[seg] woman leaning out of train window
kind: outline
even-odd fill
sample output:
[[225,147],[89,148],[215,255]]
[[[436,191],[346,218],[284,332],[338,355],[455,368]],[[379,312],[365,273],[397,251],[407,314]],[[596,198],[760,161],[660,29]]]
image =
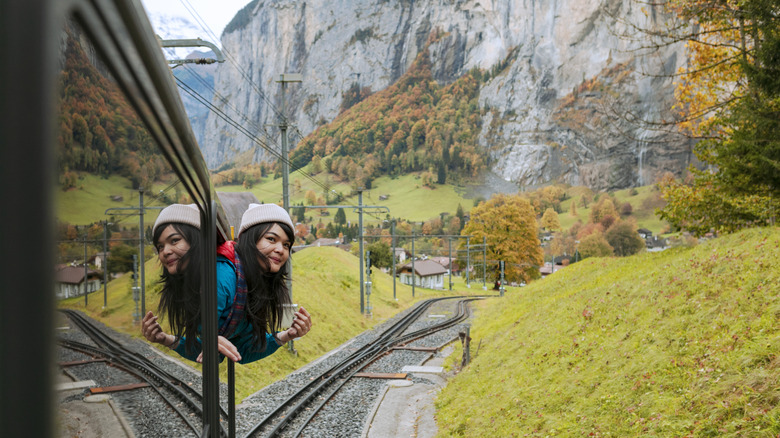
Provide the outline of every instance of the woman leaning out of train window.
[[[162,287],[159,311],[168,317],[173,334],[165,333],[152,312],[147,312],[143,320],[142,331],[147,340],[165,345],[191,360],[202,361],[199,318],[200,304],[200,275],[203,266],[200,248],[200,215],[195,205],[173,204],[161,212],[153,228],[154,243],[163,268],[161,278]],[[219,334],[218,351],[232,360],[247,363],[270,355],[287,340],[306,334],[311,324],[308,313],[301,311],[292,327],[280,333],[263,332],[264,342],[246,342],[247,334],[256,332],[249,322],[245,311],[246,293],[238,289],[238,273],[233,241],[229,241],[219,247],[216,266]]]
[[[285,330],[279,332],[286,307],[290,305],[290,295],[286,285],[289,258],[294,241],[293,225],[289,215],[283,208],[275,204],[250,204],[242,219],[233,257],[237,275],[236,290],[232,305],[232,314],[226,317],[225,324],[221,324],[218,348],[220,353],[229,356],[237,350],[241,364],[263,358],[269,349],[273,350],[293,339],[306,335],[312,327],[311,315],[302,307],[295,313],[291,326]],[[231,247],[232,241],[220,249],[220,254]]]

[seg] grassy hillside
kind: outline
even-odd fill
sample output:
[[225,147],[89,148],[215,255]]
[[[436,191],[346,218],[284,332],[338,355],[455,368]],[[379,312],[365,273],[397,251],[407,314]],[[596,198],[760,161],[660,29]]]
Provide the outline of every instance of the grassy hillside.
[[[363,204],[389,207],[391,216],[415,222],[420,222],[435,218],[444,212],[455,214],[459,203],[466,213],[473,207],[475,199],[466,197],[462,187],[447,184],[437,185],[435,189],[424,187],[419,174],[412,173],[398,177],[380,177],[373,182],[372,189],[364,191]],[[627,202],[631,204],[633,209],[632,217],[637,221],[638,226],[649,229],[655,234],[660,233],[665,223],[655,215],[658,193],[654,186],[645,186],[632,189],[626,189],[614,192],[616,208]],[[595,194],[586,187],[576,186],[564,189],[569,198],[561,203],[560,222],[563,229],[568,229],[579,220],[586,224],[589,220],[592,202],[585,208],[580,205],[579,200],[584,193],[593,198]],[[301,189],[291,189],[290,200],[292,205],[307,204],[305,197],[307,191],[311,190],[318,196],[322,196],[322,189],[299,173],[295,173],[290,176],[291,185]],[[281,178],[257,184],[248,190],[263,202],[282,202]],[[312,217],[316,223],[321,220],[325,223],[330,221],[335,211],[331,210],[331,217],[320,217],[318,212],[307,210],[306,217]],[[385,218],[385,213],[364,216],[364,224],[376,224]],[[234,192],[247,191],[241,185],[219,186],[217,191]],[[338,193],[348,194],[352,191],[348,184],[335,183],[331,186]],[[339,203],[343,205],[358,205],[358,195],[348,196]],[[358,221],[358,215],[351,208],[345,211],[348,221]],[[313,176],[319,181],[329,180],[335,182],[332,175],[328,177],[324,172]],[[570,213],[572,201],[577,202],[576,216]],[[380,200],[379,195],[388,195],[387,200]],[[637,191],[635,195],[631,194],[633,190]]]
[[586,259],[504,298],[484,300],[472,330],[472,363],[446,386],[437,399],[437,418],[441,436],[660,436],[777,437],[780,429],[780,228],[749,230],[713,240],[693,248],[682,248],[624,258]]
[[[455,214],[459,203],[466,213],[473,207],[475,199],[465,198],[463,188],[447,184],[439,185],[434,189],[422,186],[420,175],[414,173],[394,178],[382,177],[375,180],[372,189],[364,191],[363,201],[365,205],[383,206],[389,208],[391,216],[415,222],[426,221],[437,217],[444,212]],[[108,208],[121,207],[136,207],[138,203],[138,192],[129,188],[131,183],[125,178],[114,176],[107,179],[88,174],[81,174],[77,187],[64,192],[56,192],[56,207],[58,218],[72,224],[89,224],[107,219],[103,212]],[[625,202],[631,203],[638,226],[646,228],[657,234],[661,231],[664,223],[653,213],[655,208],[651,198],[657,197],[657,190],[652,186],[635,188],[637,194],[632,196],[630,188],[615,192],[617,208]],[[584,193],[594,196],[586,187],[570,187],[565,190],[569,198],[561,203],[560,224],[566,230],[579,220],[587,224],[593,202],[586,209],[579,205],[580,196]],[[281,178],[269,179],[247,190],[242,185],[229,185],[216,187],[219,192],[251,192],[262,202],[282,203]],[[306,204],[305,195],[309,190],[322,197],[322,189],[300,173],[293,173],[290,177],[291,190],[290,201],[293,205]],[[333,178],[321,173],[314,176],[320,182],[330,178],[332,189],[339,193],[348,194],[352,191],[348,184],[335,182]],[[310,210],[305,214],[314,221],[328,223],[336,212],[330,208],[330,216],[321,216],[318,211]],[[377,224],[387,217],[385,213],[364,216],[364,224]],[[358,205],[358,195],[353,195],[341,200],[340,205]],[[148,210],[144,223],[153,224],[158,210]],[[145,205],[164,206],[162,202],[155,201],[152,195],[146,195]],[[345,209],[348,221],[357,222],[358,214],[351,209]],[[153,192],[166,188],[169,184],[160,182],[154,185]],[[572,200],[577,202],[576,216],[570,213]],[[110,198],[116,195],[124,196],[122,202],[114,202]],[[131,224],[137,223],[137,219],[127,218],[124,222]],[[380,195],[388,195],[388,199],[380,200]]]
[[[360,312],[359,273],[359,260],[351,254],[333,247],[320,247],[303,250],[293,256],[293,301],[305,307],[313,316],[314,325],[307,336],[295,342],[298,355],[293,355],[286,348],[263,360],[236,368],[237,400],[241,400],[269,384],[281,379],[291,372],[307,364],[359,334],[409,307],[416,301],[434,296],[453,295],[448,291],[434,291],[417,288],[413,299],[411,287],[396,283],[397,301],[393,299],[393,285],[391,277],[375,269],[372,276],[373,286],[370,302],[372,309],[372,316],[363,316]],[[85,313],[120,331],[141,339],[140,326],[134,324],[132,315],[135,307],[132,297],[130,276],[110,281],[107,298],[108,306],[103,309],[103,291],[89,295]],[[147,310],[155,309],[158,301],[156,282],[159,277],[160,267],[154,259],[146,263],[147,296],[146,301]],[[61,307],[84,310],[84,296],[59,302]],[[227,366],[225,362],[221,366],[221,381],[227,382]],[[464,289],[472,293],[483,292],[481,288]],[[200,369],[199,365],[192,362],[187,363]],[[160,350],[170,353],[169,349]],[[173,357],[180,357],[174,352]]]
[[[632,205],[633,212],[630,216],[636,220],[638,227],[649,229],[655,234],[660,234],[664,226],[665,222],[656,216],[655,209],[659,206],[658,191],[653,185],[629,189],[625,189],[614,192],[615,198],[615,207],[619,210],[622,205],[627,202]],[[578,221],[586,224],[589,220],[591,209],[595,202],[591,202],[587,208],[581,206],[580,199],[583,193],[593,196],[593,192],[585,187],[578,186],[565,189],[569,199],[561,203],[561,213],[559,213],[559,220],[563,230],[568,229]],[[573,201],[577,203],[576,215],[571,215],[571,205]],[[632,196],[633,190],[637,193]]]
[[[131,182],[126,178],[115,175],[105,178],[92,174],[80,172],[75,187],[65,191],[59,190],[54,191],[55,202],[54,207],[58,219],[74,225],[85,225],[109,219],[104,213],[108,208],[117,208],[138,207],[139,203],[138,191],[132,188]],[[160,210],[148,210],[145,215],[145,224],[153,224]],[[152,195],[146,194],[144,198],[144,205],[162,207],[167,204],[155,201]],[[152,185],[152,192],[156,193],[168,186],[169,182],[158,182]],[[138,224],[137,216],[133,219],[124,220],[129,225]],[[112,201],[113,196],[122,196],[122,201]]]
[[[436,189],[423,187],[420,176],[416,174],[409,174],[395,178],[381,177],[374,181],[372,189],[363,191],[363,205],[383,206],[389,208],[391,216],[419,222],[438,217],[441,212],[455,213],[459,203],[466,212],[473,206],[473,199],[464,198],[452,184],[437,185]],[[253,186],[249,191],[239,185],[218,187],[216,191],[235,192],[250,191],[260,200],[266,202],[281,202],[281,178]],[[300,190],[291,190],[290,201],[292,205],[305,204],[305,193],[310,190],[321,196],[322,189],[315,185],[312,181],[294,173],[290,178],[292,186],[296,180],[300,183]],[[364,223],[378,223],[386,217],[385,212],[372,216],[364,215]],[[344,205],[358,205],[358,195],[345,197],[339,204]],[[333,190],[349,195],[351,188],[346,184],[333,184]],[[358,214],[351,209],[344,209],[348,220],[354,222],[358,221]],[[320,220],[319,212],[308,210],[306,217],[313,217],[316,222]],[[323,222],[328,223],[335,212],[332,208],[329,217],[322,217]],[[314,177],[321,181],[325,178],[325,174],[319,174]],[[380,195],[389,195],[387,200],[379,200]]]

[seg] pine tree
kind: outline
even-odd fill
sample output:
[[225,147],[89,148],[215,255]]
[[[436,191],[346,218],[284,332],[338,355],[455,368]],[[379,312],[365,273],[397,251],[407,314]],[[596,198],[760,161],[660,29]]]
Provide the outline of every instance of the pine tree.
[[437,183],[440,184],[445,184],[447,179],[446,168],[444,162],[440,162],[438,163],[437,174]]
[[343,208],[339,208],[336,213],[334,217],[334,223],[341,226],[345,225],[347,221],[346,219],[346,215]]

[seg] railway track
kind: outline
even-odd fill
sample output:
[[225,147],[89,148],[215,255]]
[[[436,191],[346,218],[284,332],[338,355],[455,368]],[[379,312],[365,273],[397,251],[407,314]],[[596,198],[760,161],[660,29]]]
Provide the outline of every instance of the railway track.
[[[437,332],[454,327],[469,317],[468,302],[478,298],[450,298],[433,299],[422,302],[408,313],[382,332],[378,337],[314,376],[309,377],[310,381],[281,401],[275,403],[275,408],[246,432],[245,437],[270,437],[281,436],[285,437],[314,436],[321,434],[321,430],[317,432],[307,431],[311,424],[317,421],[317,417],[345,386],[359,373],[381,358],[392,354],[399,348]],[[416,330],[411,327],[435,304],[447,300],[455,300],[453,316],[447,319]]]
[[[202,432],[201,422],[203,397],[201,393],[188,382],[170,373],[143,355],[127,348],[97,327],[90,320],[79,313],[71,310],[61,310],[78,330],[86,336],[85,340],[66,339],[62,337],[57,341],[60,347],[80,354],[85,358],[59,362],[60,366],[68,369],[69,373],[77,376],[81,374],[94,380],[94,376],[107,376],[103,382],[96,381],[102,388],[91,388],[90,392],[143,391],[143,395],[135,394],[126,394],[123,398],[130,398],[129,402],[122,405],[131,407],[123,409],[128,416],[142,416],[135,423],[159,423],[168,430],[166,434],[201,436]],[[111,370],[96,371],[95,367],[107,367]],[[227,413],[221,408],[221,417],[227,420]],[[221,430],[223,436],[228,436],[223,426]],[[153,435],[157,432],[150,431],[148,435]],[[119,376],[120,371],[127,376]],[[157,402],[149,402],[153,398]],[[132,409],[135,405],[140,409]]]
[[[364,333],[342,348],[248,398],[238,407],[235,427],[242,437],[359,436],[371,413],[371,409],[383,393],[387,379],[397,378],[423,384],[429,383],[422,374],[404,374],[403,367],[420,365],[457,337],[469,315],[468,301],[480,298],[451,297],[427,300],[374,330]],[[64,311],[78,334],[73,333],[58,340],[62,350],[69,351],[65,356],[61,353],[61,364],[80,380],[92,379],[100,386],[144,387],[112,393],[112,398],[120,408],[137,436],[202,436],[202,399],[200,389],[201,375],[182,376],[180,367],[149,353],[143,354],[128,348],[134,346],[132,342],[124,344],[107,335],[79,312]],[[230,427],[225,412],[221,407],[221,435],[229,436],[224,429]],[[230,400],[223,386],[221,400]],[[102,375],[110,372],[114,376],[103,380]]]

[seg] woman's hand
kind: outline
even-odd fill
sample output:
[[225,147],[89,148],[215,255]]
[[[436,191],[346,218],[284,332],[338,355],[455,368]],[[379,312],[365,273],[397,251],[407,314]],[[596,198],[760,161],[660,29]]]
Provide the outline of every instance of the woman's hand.
[[153,314],[152,311],[148,311],[142,321],[142,332],[144,336],[149,342],[162,344],[171,347],[176,347],[171,345],[176,340],[175,336],[166,334],[158,322],[158,317]]
[[[218,336],[218,352],[234,362],[237,362],[241,360],[241,357],[236,347],[226,338],[222,336]],[[196,360],[197,362],[202,363],[203,357],[203,351],[198,356]]]
[[310,331],[312,324],[311,316],[305,308],[301,307],[295,314],[295,317],[290,328],[283,332],[278,333],[279,339],[285,343],[292,339],[304,336]]

